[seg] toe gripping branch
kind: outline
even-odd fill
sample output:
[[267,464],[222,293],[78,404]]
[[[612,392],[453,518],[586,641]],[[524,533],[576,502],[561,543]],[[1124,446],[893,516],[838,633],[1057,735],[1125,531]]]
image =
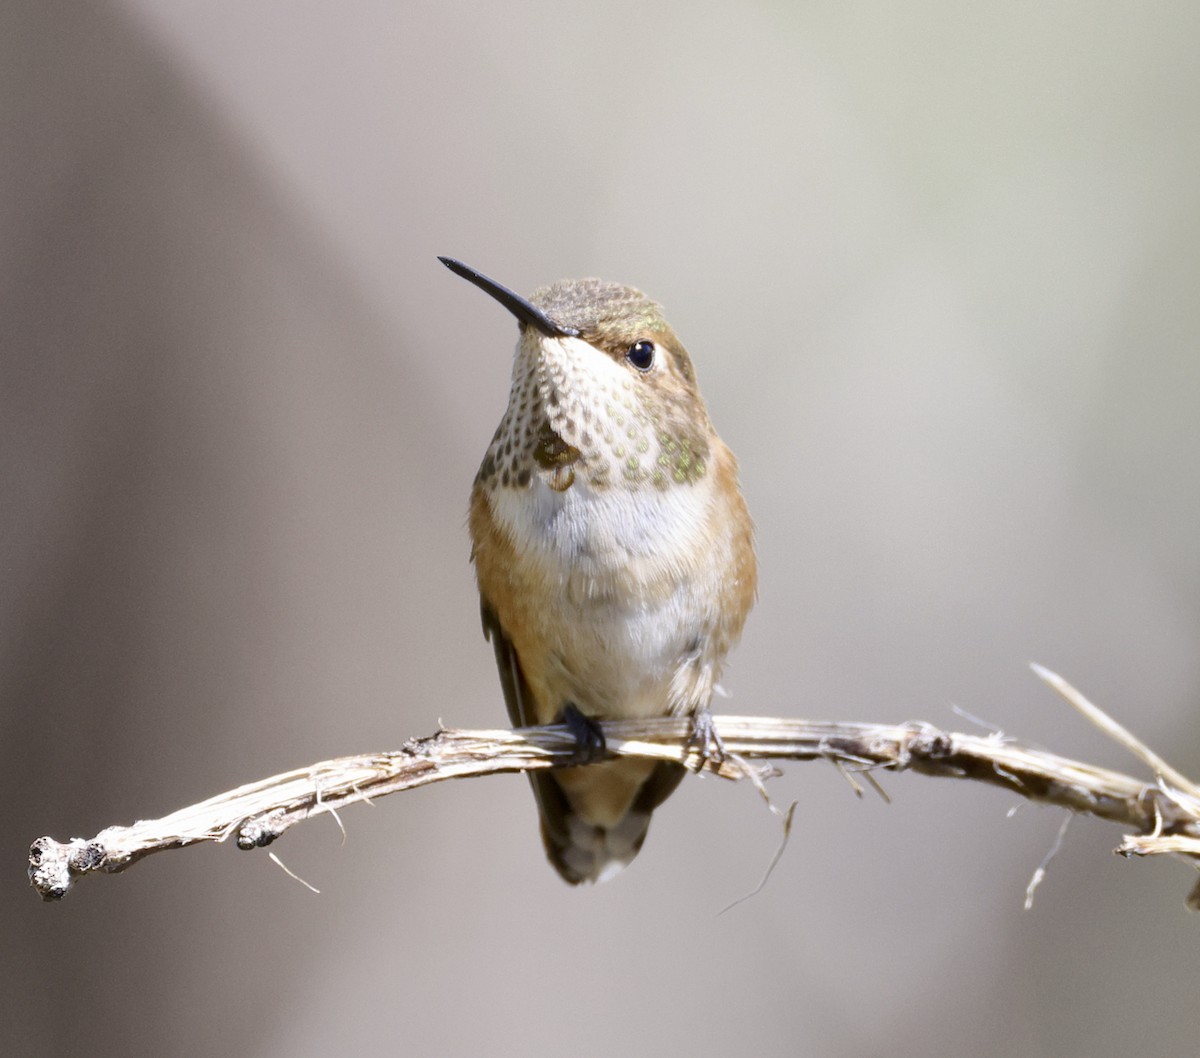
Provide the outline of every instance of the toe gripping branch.
[[597,763],[607,755],[607,747],[604,734],[598,722],[584,715],[572,702],[563,709],[562,721],[575,740],[575,748],[576,764],[583,765]]

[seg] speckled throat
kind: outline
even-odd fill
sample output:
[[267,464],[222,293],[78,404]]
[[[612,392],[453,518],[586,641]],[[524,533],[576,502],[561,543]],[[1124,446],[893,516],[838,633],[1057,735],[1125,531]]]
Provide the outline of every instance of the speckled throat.
[[[658,316],[645,312],[623,315],[620,334],[604,322],[570,312],[558,285],[533,296],[559,311],[553,318],[581,328],[579,337],[547,337],[526,326],[517,347],[508,406],[480,467],[478,481],[483,487],[527,488],[540,473],[551,487],[562,493],[582,477],[591,488],[660,489],[697,482],[708,472],[710,427],[685,351]],[[624,351],[636,335],[651,335],[660,343],[663,360],[654,379],[638,373],[623,361]],[[606,303],[626,309],[637,291],[605,284],[618,295]]]

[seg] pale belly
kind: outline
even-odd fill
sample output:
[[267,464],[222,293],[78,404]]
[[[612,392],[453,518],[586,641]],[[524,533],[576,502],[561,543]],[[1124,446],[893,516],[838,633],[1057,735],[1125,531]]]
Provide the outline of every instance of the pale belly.
[[708,705],[720,660],[712,648],[713,601],[716,596],[708,519],[709,490],[703,486],[657,492],[592,491],[581,481],[560,494],[538,481],[528,493],[500,490],[491,497],[493,514],[515,545],[518,569],[510,572],[516,589],[511,618],[500,616],[516,646],[532,690],[538,722],[552,722],[566,703],[574,703],[585,715],[610,719],[688,713]]

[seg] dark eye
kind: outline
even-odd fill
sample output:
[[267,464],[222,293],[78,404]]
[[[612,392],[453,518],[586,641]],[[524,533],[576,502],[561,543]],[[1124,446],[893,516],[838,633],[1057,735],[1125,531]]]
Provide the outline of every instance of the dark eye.
[[655,346],[653,342],[643,339],[633,344],[627,352],[626,357],[633,366],[642,371],[648,371],[654,363],[655,351]]

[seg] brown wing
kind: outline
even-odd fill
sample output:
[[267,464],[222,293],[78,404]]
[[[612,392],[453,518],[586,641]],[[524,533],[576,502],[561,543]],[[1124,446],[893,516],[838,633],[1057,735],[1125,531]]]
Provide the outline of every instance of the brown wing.
[[[485,599],[481,597],[481,617],[485,636],[492,644],[509,718],[514,727],[528,726],[533,723],[531,709],[529,705],[530,692],[515,649],[503,629],[495,612]],[[541,817],[543,838],[549,855],[557,868],[558,862],[552,851],[552,841],[555,848],[567,841],[567,817],[569,810],[564,794],[549,772],[528,772]]]
[[485,599],[481,598],[481,618],[485,638],[492,643],[506,705],[511,724],[515,727],[532,725],[531,713],[525,704],[529,698],[529,689],[513,646],[500,624],[497,615]]

